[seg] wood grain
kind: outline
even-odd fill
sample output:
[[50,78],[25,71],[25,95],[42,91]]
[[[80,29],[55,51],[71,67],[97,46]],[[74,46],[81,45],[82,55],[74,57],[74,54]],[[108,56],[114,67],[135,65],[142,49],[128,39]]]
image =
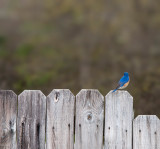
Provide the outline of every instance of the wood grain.
[[133,149],[160,149],[160,121],[157,116],[153,115],[139,115],[136,119],[135,117],[133,128]]
[[44,149],[45,147],[45,128],[46,108],[46,98],[44,94],[41,91],[37,90],[25,90],[25,91],[21,93],[18,97],[18,110],[17,127],[17,131],[18,149]]
[[76,127],[75,134],[75,149],[102,149],[103,147],[103,132],[104,112],[104,97],[100,94],[98,90],[84,89],[83,89],[77,94],[76,99],[76,124],[75,129]]
[[47,149],[73,149],[74,145],[74,114],[75,102],[75,98],[73,94],[67,89],[59,89],[61,90],[55,89],[48,95],[47,100],[47,127],[46,131],[47,141]]
[[113,94],[111,90],[106,96],[105,102],[106,100],[105,109],[105,149],[132,149],[132,129],[133,111],[133,99],[131,95],[126,91],[119,91],[119,90],[115,92]]
[[0,149],[15,149],[17,148],[16,139],[16,124],[17,106],[17,96],[13,91],[9,90],[0,90]]

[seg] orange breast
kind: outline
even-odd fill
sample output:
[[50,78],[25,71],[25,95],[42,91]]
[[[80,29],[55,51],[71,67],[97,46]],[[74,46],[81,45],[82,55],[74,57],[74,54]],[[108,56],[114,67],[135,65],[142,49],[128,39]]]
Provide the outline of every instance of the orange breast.
[[129,83],[129,80],[128,82],[124,84],[124,87],[127,87]]

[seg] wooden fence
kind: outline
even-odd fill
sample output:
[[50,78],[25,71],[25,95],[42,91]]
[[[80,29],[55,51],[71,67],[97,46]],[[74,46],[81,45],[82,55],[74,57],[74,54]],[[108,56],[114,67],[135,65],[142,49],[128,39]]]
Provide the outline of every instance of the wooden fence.
[[117,91],[114,93],[110,92],[104,97],[98,90],[88,89],[83,89],[78,93],[76,97],[67,89],[55,89],[46,97],[40,90],[26,90],[18,96],[11,90],[0,90],[0,149],[73,149],[144,149],[160,149],[160,121],[156,115],[140,115],[134,119],[133,104],[133,97],[126,91]]

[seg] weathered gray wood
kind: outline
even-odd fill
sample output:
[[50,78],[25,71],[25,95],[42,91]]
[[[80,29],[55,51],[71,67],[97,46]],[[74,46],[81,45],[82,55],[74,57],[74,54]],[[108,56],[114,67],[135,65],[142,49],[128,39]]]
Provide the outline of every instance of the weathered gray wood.
[[17,96],[13,91],[9,90],[0,90],[0,149],[15,149],[17,148],[16,139],[16,124],[17,106]]
[[75,142],[75,149],[102,149],[103,147],[103,132],[104,112],[104,97],[100,94],[98,90],[83,89],[77,94],[76,99],[76,119]]
[[133,149],[160,149],[160,121],[157,116],[153,115],[148,116],[146,115],[140,115],[134,120],[133,127]]
[[47,100],[47,129],[46,136],[47,149],[73,149],[74,145],[74,112],[75,98],[73,94],[67,89],[59,89],[61,90],[55,89],[57,90],[54,90],[48,95]]
[[106,96],[105,113],[105,149],[132,149],[132,129],[133,111],[133,99],[131,95],[126,91],[119,91],[119,90],[115,92],[113,94],[111,90]]
[[25,90],[25,91],[21,93],[18,97],[18,107],[17,126],[17,137],[18,149],[44,149],[45,147],[45,128],[46,108],[46,98],[44,94],[41,91],[37,90]]

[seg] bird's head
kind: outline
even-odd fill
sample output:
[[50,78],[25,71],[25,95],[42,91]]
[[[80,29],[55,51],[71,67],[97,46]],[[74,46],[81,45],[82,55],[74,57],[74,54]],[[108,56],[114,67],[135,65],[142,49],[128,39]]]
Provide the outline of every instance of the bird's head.
[[124,76],[129,76],[128,72],[124,72]]

